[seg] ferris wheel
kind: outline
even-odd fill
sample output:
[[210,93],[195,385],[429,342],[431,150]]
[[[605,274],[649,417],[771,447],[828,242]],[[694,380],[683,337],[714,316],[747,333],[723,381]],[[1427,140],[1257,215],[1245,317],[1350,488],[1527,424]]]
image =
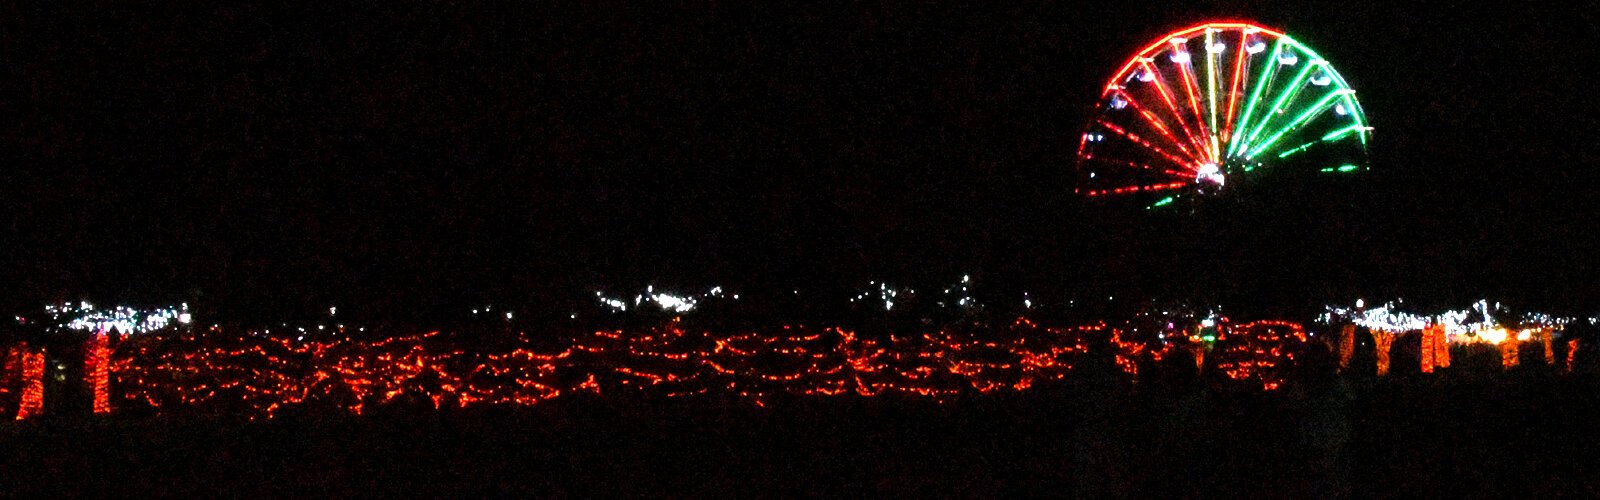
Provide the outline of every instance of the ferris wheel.
[[1231,178],[1278,168],[1303,168],[1325,173],[1349,173],[1366,169],[1366,147],[1371,131],[1354,91],[1328,62],[1307,46],[1281,32],[1247,23],[1209,23],[1178,30],[1154,41],[1127,60],[1105,86],[1089,126],[1079,141],[1077,192],[1086,196],[1129,195],[1143,198],[1152,208],[1170,204],[1181,197],[1222,190]]

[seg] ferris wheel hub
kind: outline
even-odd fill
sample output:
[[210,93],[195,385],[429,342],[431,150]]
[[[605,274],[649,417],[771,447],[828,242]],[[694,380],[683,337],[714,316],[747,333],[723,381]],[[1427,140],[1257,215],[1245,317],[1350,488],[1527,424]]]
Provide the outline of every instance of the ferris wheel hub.
[[1208,183],[1219,187],[1225,184],[1225,177],[1220,168],[1216,163],[1204,163],[1197,168],[1195,182],[1204,184]]

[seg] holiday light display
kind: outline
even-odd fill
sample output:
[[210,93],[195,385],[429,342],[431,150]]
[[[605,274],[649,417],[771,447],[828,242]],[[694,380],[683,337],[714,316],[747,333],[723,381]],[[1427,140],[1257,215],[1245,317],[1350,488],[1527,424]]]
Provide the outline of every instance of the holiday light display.
[[[1502,365],[1508,369],[1518,364],[1518,343],[1536,340],[1543,345],[1547,364],[1554,365],[1553,336],[1574,319],[1539,313],[1529,313],[1518,316],[1507,314],[1503,305],[1483,299],[1472,304],[1469,308],[1449,310],[1431,315],[1400,311],[1396,302],[1369,308],[1360,300],[1354,308],[1328,306],[1316,321],[1327,324],[1350,324],[1368,328],[1379,342],[1378,356],[1379,374],[1387,374],[1388,348],[1383,342],[1392,342],[1392,336],[1415,331],[1421,334],[1419,368],[1424,373],[1431,373],[1436,369],[1450,366],[1450,344],[1491,344],[1502,354]],[[1503,324],[1501,318],[1518,318]],[[1380,335],[1391,336],[1384,340]]]
[[483,354],[441,347],[439,332],[370,342],[350,340],[298,341],[260,336],[225,336],[213,330],[166,338],[132,339],[114,364],[114,376],[126,397],[156,408],[187,408],[268,416],[287,406],[309,403],[328,405],[359,414],[366,405],[408,400],[435,406],[487,404],[528,405],[578,391],[644,390],[669,397],[717,392],[760,403],[776,395],[898,395],[944,399],[962,394],[1023,390],[1038,383],[1065,379],[1096,337],[1113,345],[1118,366],[1131,377],[1137,373],[1137,363],[1165,352],[1118,339],[1118,332],[1102,325],[1063,329],[1043,328],[1023,319],[999,332],[947,331],[879,340],[864,338],[848,329],[785,327],[782,331],[725,335],[685,331],[677,322],[646,332],[602,331],[576,338],[559,351],[537,351],[526,337],[512,351]]
[[1223,328],[1224,333],[1217,340],[1219,347],[1216,368],[1229,378],[1257,383],[1265,390],[1279,389],[1287,375],[1286,370],[1290,367],[1307,340],[1307,336],[1301,325],[1291,322],[1263,320]]
[[19,367],[20,376],[23,386],[15,420],[26,420],[36,416],[43,412],[45,356],[41,350],[28,349],[24,346],[20,346]]
[[1218,23],[1189,27],[1162,36],[1132,56],[1105,85],[1095,117],[1081,138],[1078,153],[1080,168],[1078,192],[1089,196],[1116,194],[1146,194],[1155,200],[1151,207],[1166,205],[1187,194],[1220,190],[1231,176],[1289,162],[1304,162],[1316,171],[1340,173],[1359,171],[1366,162],[1366,145],[1371,131],[1352,87],[1329,63],[1309,47],[1281,32],[1248,23]]
[[1342,327],[1340,332],[1338,352],[1340,369],[1341,371],[1348,370],[1355,348],[1355,337],[1356,325],[1352,324],[1347,324]]
[[1502,368],[1509,369],[1518,366],[1520,362],[1519,346],[1520,342],[1514,341],[1503,341],[1498,343],[1498,347],[1502,356]]
[[[663,320],[650,327],[587,332],[569,337],[517,334],[492,340],[439,332],[378,338],[342,328],[330,330],[279,325],[278,333],[212,328],[151,329],[122,339],[106,328],[83,339],[83,380],[98,415],[138,406],[157,412],[273,417],[289,407],[363,413],[378,405],[420,405],[438,409],[487,405],[527,406],[574,394],[613,397],[713,397],[766,406],[776,398],[843,396],[917,398],[941,402],[992,393],[1024,391],[1069,380],[1087,360],[1099,359],[1134,384],[1146,367],[1167,362],[1174,352],[1187,351],[1200,373],[1220,375],[1214,382],[1272,391],[1282,387],[1307,349],[1334,349],[1347,370],[1358,324],[1342,322],[1338,336],[1315,339],[1298,323],[1271,320],[1237,323],[1215,312],[1151,310],[1126,323],[1046,328],[1024,317],[995,327],[980,321],[957,322],[934,330],[868,335],[847,328],[794,325],[724,333],[686,327],[680,319]],[[1520,342],[1543,342],[1547,360],[1553,362],[1552,327],[1528,327],[1514,331],[1498,324],[1485,302],[1479,302],[1480,321],[1456,312],[1418,317],[1433,321],[1420,330],[1422,372],[1450,366],[1450,342],[1487,343],[1498,347],[1505,367],[1515,366]],[[38,416],[43,408],[46,361],[43,349],[19,342],[8,351],[0,392],[20,390],[16,415],[20,420]],[[1403,313],[1330,309],[1323,321],[1359,320],[1371,326],[1379,375],[1388,374],[1393,340],[1405,332],[1385,325],[1415,325],[1409,319],[1386,323]],[[1565,368],[1570,371],[1577,343],[1569,340]]]
[[25,343],[20,343],[7,349],[3,363],[0,363],[0,400],[9,405],[13,394],[20,389],[22,358],[26,348]]
[[1443,325],[1434,324],[1426,327],[1421,331],[1422,335],[1420,346],[1420,372],[1425,373],[1432,373],[1436,367],[1445,368],[1450,366],[1450,354]]
[[[641,307],[650,306],[662,311],[677,313],[686,313],[694,310],[701,300],[712,298],[720,298],[725,295],[721,286],[712,287],[707,293],[696,295],[682,295],[665,292],[656,292],[654,285],[649,285],[644,292],[633,298],[631,305],[636,309]],[[597,291],[595,295],[601,304],[617,312],[627,312],[631,303],[623,299],[606,297],[602,292]],[[474,309],[475,315],[479,311]],[[485,308],[486,312],[491,308]]]
[[1570,373],[1573,371],[1574,367],[1575,356],[1580,345],[1580,339],[1569,339],[1567,342],[1567,348],[1563,370],[1566,373]]
[[[528,406],[569,394],[731,397],[765,407],[775,397],[909,397],[940,401],[999,392],[1023,391],[1066,380],[1090,357],[1106,359],[1128,382],[1136,381],[1142,366],[1162,362],[1176,349],[1216,343],[1216,367],[1228,379],[1270,390],[1278,388],[1306,337],[1299,324],[1271,321],[1237,324],[1218,322],[1206,337],[1173,334],[1170,341],[1152,341],[1128,328],[1098,323],[1074,327],[1045,327],[1022,317],[1000,328],[971,324],[915,334],[869,337],[848,329],[791,325],[772,330],[725,334],[688,330],[677,319],[643,330],[598,331],[559,341],[518,335],[506,349],[482,351],[464,349],[453,335],[436,332],[364,341],[344,334],[310,338],[209,328],[162,331],[111,342],[109,335],[93,335],[85,342],[85,384],[92,389],[96,414],[131,405],[147,407],[158,413],[201,413],[271,417],[290,407],[323,408],[359,414],[376,405],[401,403],[436,408],[488,405]],[[41,410],[43,353],[20,349],[21,377],[30,381],[18,418],[32,418]],[[107,402],[107,393],[121,398]]]
[[109,365],[111,352],[109,335],[105,332],[98,332],[86,342],[84,358],[84,373],[92,392],[93,413],[100,414],[109,413],[111,409],[109,395]]
[[73,330],[95,332],[115,332],[127,335],[146,333],[188,323],[194,319],[188,311],[187,303],[172,307],[144,310],[123,306],[107,309],[98,308],[87,302],[80,302],[76,304],[68,303],[46,306],[45,311],[58,328]]
[[1390,351],[1396,334],[1392,332],[1384,330],[1371,330],[1374,339],[1376,375],[1380,376],[1384,376],[1388,374],[1390,370]]

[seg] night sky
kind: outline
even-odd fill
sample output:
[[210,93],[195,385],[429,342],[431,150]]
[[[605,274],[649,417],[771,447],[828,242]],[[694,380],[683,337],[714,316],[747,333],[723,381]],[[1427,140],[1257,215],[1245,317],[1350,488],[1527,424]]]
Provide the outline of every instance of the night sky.
[[[810,7],[724,2],[677,8],[650,2],[385,2],[193,2],[9,5],[0,11],[0,283],[5,306],[23,312],[54,300],[196,302],[221,315],[266,316],[327,309],[425,316],[487,302],[530,304],[654,284],[687,289],[720,285],[744,290],[854,287],[875,279],[928,287],[971,274],[986,287],[1050,298],[1109,296],[1198,300],[1268,310],[1393,296],[1456,305],[1483,295],[1530,307],[1584,313],[1600,310],[1599,108],[1593,95],[1599,8],[1579,2],[1198,2],[1181,9],[1134,2],[977,3],[967,6],[879,2]],[[1071,194],[1076,144],[1104,80],[1140,46],[1170,30],[1214,19],[1243,19],[1284,30],[1326,56],[1356,90],[1375,128],[1370,173],[1341,179],[1265,177],[1212,202],[1157,214],[1114,202],[1088,204]]]

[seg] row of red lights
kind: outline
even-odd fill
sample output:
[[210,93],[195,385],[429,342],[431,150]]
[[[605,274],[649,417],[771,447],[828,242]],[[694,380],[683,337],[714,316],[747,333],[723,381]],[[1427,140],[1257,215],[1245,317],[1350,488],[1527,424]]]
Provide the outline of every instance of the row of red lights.
[[[518,335],[510,348],[492,352],[469,352],[440,332],[373,340],[300,340],[211,329],[137,336],[117,342],[105,335],[93,335],[84,347],[84,372],[97,414],[144,405],[159,413],[204,412],[270,417],[286,408],[308,404],[360,414],[370,406],[406,401],[434,406],[531,405],[572,394],[639,393],[671,397],[705,394],[732,396],[761,406],[775,396],[902,396],[942,401],[963,395],[1019,391],[1066,379],[1095,346],[1105,346],[1126,378],[1136,381],[1141,366],[1163,362],[1174,352],[1189,351],[1200,368],[1208,365],[1229,379],[1271,390],[1281,387],[1297,357],[1310,340],[1301,325],[1281,320],[1219,325],[1216,344],[1201,343],[1196,336],[1175,335],[1171,341],[1128,340],[1126,330],[1100,324],[1062,328],[1043,327],[1022,317],[1002,329],[977,326],[871,339],[847,329],[783,326],[779,331],[726,334],[687,330],[677,321],[637,331],[597,331],[553,344]],[[27,419],[43,412],[45,357],[43,349],[20,344],[8,349],[4,373],[0,373],[0,398],[19,388],[17,419]],[[1391,335],[1376,335],[1380,347],[1393,341]],[[1387,371],[1387,357],[1380,354],[1379,371]]]

